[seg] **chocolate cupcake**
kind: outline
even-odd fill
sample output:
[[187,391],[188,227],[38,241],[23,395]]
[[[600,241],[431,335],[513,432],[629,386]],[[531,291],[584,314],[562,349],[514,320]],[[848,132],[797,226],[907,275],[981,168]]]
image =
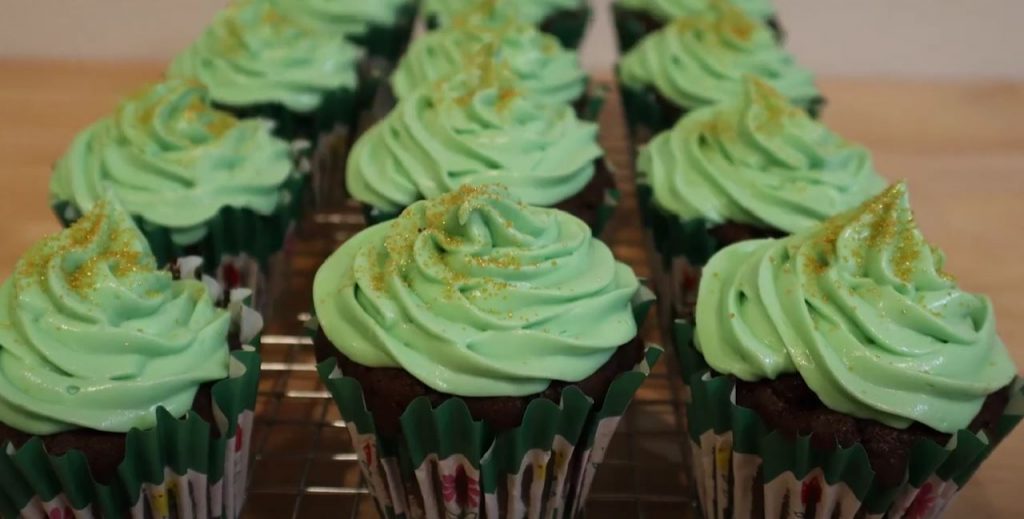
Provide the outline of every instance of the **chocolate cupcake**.
[[782,48],[766,24],[745,14],[734,6],[722,3],[713,3],[707,14],[680,18],[646,37],[620,59],[617,71],[628,120],[635,133],[640,135],[639,144],[645,142],[642,138],[669,128],[688,111],[740,97],[744,89],[744,77],[753,75],[764,80],[794,104],[816,116],[820,110],[823,100],[811,72],[798,66],[793,56]]
[[692,347],[687,333],[676,337],[693,399],[688,412],[699,494],[706,517],[936,517],[1018,420],[1024,397],[1014,364],[996,333],[991,300],[962,290],[943,269],[944,255],[926,242],[916,226],[902,182],[859,207],[811,229],[780,240],[754,240],[730,246],[710,259],[701,284]]
[[213,280],[196,275],[197,258],[180,260],[169,270],[159,270],[145,240],[129,216],[113,199],[104,199],[71,227],[38,243],[20,259],[11,278],[0,285],[0,439],[0,513],[5,517],[238,517],[245,499],[249,444],[259,375],[259,358],[248,344],[260,332],[260,316],[240,305],[243,292],[226,293]]
[[629,266],[616,262],[607,246],[592,237],[584,222],[560,210],[525,206],[499,185],[468,187],[410,206],[400,218],[365,229],[339,248],[318,270],[312,291],[320,328],[315,340],[321,375],[347,423],[369,486],[384,516],[492,517],[521,516],[511,510],[529,511],[530,517],[572,517],[578,512],[617,421],[657,355],[648,356],[636,333],[649,301]]
[[390,84],[396,98],[401,99],[410,95],[419,87],[451,76],[487,60],[503,63],[525,92],[559,103],[582,103],[587,84],[587,77],[575,52],[567,50],[553,37],[526,23],[514,21],[498,28],[468,24],[458,24],[431,32],[417,39],[402,58],[390,79]]
[[313,29],[283,14],[267,2],[247,0],[237,2],[217,15],[196,42],[174,59],[168,71],[170,77],[196,79],[209,89],[212,100],[220,107],[244,118],[260,117],[274,120],[277,135],[290,140],[301,138],[315,143],[338,127],[353,125],[358,83],[357,70],[363,51],[345,40],[340,34]]
[[780,42],[784,36],[777,18],[775,7],[770,0],[617,0],[613,5],[614,19],[618,37],[620,52],[626,52],[647,35],[659,29],[677,18],[706,14],[716,2],[732,4],[752,18],[764,21],[773,31]]
[[499,26],[515,21],[519,21],[531,24],[556,37],[564,47],[576,49],[583,38],[590,15],[590,9],[586,0],[424,0],[423,9],[429,28],[433,29],[463,24]]
[[150,86],[122,102],[114,115],[99,120],[78,135],[65,155],[57,162],[50,185],[50,201],[58,217],[66,226],[94,207],[108,192],[113,194],[138,223],[160,265],[185,255],[201,255],[209,271],[223,273],[222,279],[254,288],[269,273],[271,258],[283,249],[287,236],[301,212],[305,190],[308,185],[308,168],[298,149],[273,134],[272,122],[257,119],[241,120],[212,106],[207,90],[196,82],[170,80]]
[[806,230],[838,213],[849,210],[883,190],[886,181],[875,171],[869,150],[848,142],[789,102],[764,81],[748,75],[740,98],[696,110],[683,117],[672,129],[659,134],[639,152],[636,168],[641,209],[663,267],[671,273],[668,279],[671,300],[679,317],[690,318],[700,277],[700,267],[718,250],[737,241],[767,237],[778,237]]
[[329,0],[262,0],[269,3],[282,14],[321,32],[340,35],[366,50],[368,55],[377,56],[394,62],[404,50],[412,34],[412,26],[417,12],[417,2],[413,0],[385,0],[358,2],[352,2]]
[[597,141],[598,125],[578,119],[569,104],[560,104],[526,93],[505,64],[487,60],[447,80],[425,84],[404,98],[392,112],[355,142],[346,170],[347,194],[365,205],[370,223],[392,218],[414,202],[455,191],[461,186],[500,182],[506,185],[517,197],[530,204],[561,207],[583,219],[599,232],[610,214],[614,184]]

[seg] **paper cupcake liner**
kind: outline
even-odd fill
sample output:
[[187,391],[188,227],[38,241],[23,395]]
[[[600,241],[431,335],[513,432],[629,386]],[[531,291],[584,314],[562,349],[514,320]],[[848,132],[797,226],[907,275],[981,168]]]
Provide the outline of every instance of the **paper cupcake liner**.
[[588,3],[578,9],[561,11],[550,16],[542,22],[540,26],[541,30],[556,37],[565,48],[578,49],[586,32],[587,27],[592,14],[592,10]]
[[1009,403],[991,438],[984,432],[957,431],[946,446],[922,439],[911,448],[906,481],[900,487],[886,488],[876,482],[865,450],[862,445],[824,450],[811,448],[809,437],[791,439],[781,432],[769,428],[756,413],[735,403],[734,384],[728,377],[713,374],[692,344],[692,328],[684,322],[676,321],[674,343],[689,390],[687,418],[695,485],[705,518],[781,517],[927,519],[940,517],[948,505],[999,443],[1019,423],[1024,412],[1024,380],[1019,378],[1013,381]]
[[371,24],[366,32],[360,35],[347,38],[357,45],[366,49],[368,55],[380,57],[393,63],[397,61],[406,48],[412,36],[413,26],[418,10],[417,1],[411,1],[399,8],[400,12],[395,23],[390,25]]
[[[83,453],[74,450],[60,456],[49,456],[40,437],[34,437],[18,448],[7,442],[0,453],[0,516],[31,519],[114,518],[121,517],[175,519],[237,518],[245,501],[249,470],[251,438],[261,361],[251,345],[232,353],[228,378],[214,384],[211,393],[215,423],[208,423],[193,412],[179,419],[172,416],[162,407],[157,409],[157,425],[147,430],[134,429],[127,433],[124,457],[113,480],[102,484],[92,477],[89,461]],[[228,294],[234,329],[245,344],[255,344],[262,325],[261,316],[243,304],[248,292],[241,290]],[[178,262],[183,277],[191,276],[201,261],[197,258],[187,258]],[[210,292],[219,297],[221,287],[208,278],[204,278]]]
[[[597,468],[601,463],[620,419],[661,353],[660,347],[648,345],[643,359],[630,371],[619,375],[611,384],[600,408],[575,386],[566,387],[558,404],[540,397],[529,404],[520,426],[494,435],[486,423],[473,419],[464,400],[453,396],[435,409],[425,396],[411,402],[401,417],[402,434],[397,438],[379,435],[359,382],[342,374],[335,359],[328,359],[316,367],[347,425],[365,480],[382,516],[392,519],[425,518],[567,518],[579,515],[589,493]],[[634,313],[641,323],[653,300],[653,293],[643,288],[634,300]]]
[[[280,203],[271,215],[263,215],[246,208],[224,207],[213,218],[193,228],[178,229],[161,226],[147,220],[143,216],[133,215],[134,220],[147,240],[159,264],[164,265],[182,257],[193,255],[202,257],[206,272],[217,275],[218,280],[230,287],[247,287],[257,291],[257,299],[266,299],[265,280],[271,273],[276,259],[288,244],[293,230],[308,203],[306,199],[309,182],[310,165],[301,142],[296,144],[297,161],[296,169],[280,188]],[[53,206],[54,213],[64,226],[69,226],[82,216],[82,211],[70,201],[56,200]]]

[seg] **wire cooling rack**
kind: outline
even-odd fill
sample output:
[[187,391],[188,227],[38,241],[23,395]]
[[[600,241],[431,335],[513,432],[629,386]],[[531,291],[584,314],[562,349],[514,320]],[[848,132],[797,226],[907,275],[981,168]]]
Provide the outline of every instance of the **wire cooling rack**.
[[[311,338],[304,332],[303,321],[309,317],[312,278],[319,265],[336,247],[364,227],[359,207],[351,204],[336,211],[311,215],[300,228],[288,259],[287,274],[262,343],[263,367],[253,444],[255,460],[248,503],[243,515],[247,518],[378,518],[375,504],[363,486],[359,466],[342,419],[315,372]],[[673,371],[674,359],[666,353],[642,387],[617,432],[596,479],[587,507],[587,518],[686,518],[694,515],[686,466],[686,439],[682,431],[681,382]],[[651,270],[637,213],[630,168],[632,162],[618,96],[611,94],[601,118],[602,143],[616,171],[617,180],[624,196],[616,218],[604,237],[621,260],[631,264],[640,276],[648,276]],[[643,333],[648,341],[661,343],[653,315]]]

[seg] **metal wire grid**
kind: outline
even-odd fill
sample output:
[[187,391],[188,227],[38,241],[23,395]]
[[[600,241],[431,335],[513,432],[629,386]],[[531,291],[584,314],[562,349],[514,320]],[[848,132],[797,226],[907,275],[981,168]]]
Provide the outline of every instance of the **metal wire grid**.
[[[317,378],[310,339],[302,327],[310,305],[312,277],[323,259],[339,245],[363,227],[359,208],[351,203],[339,211],[312,215],[301,227],[288,261],[288,273],[262,343],[263,369],[254,435],[254,461],[250,494],[244,518],[323,517],[373,518],[379,515],[362,482],[358,462],[337,409]],[[619,429],[596,478],[586,514],[591,518],[689,518],[693,512],[685,455],[687,448],[683,427],[680,380],[674,374],[674,358],[666,353],[640,391]],[[616,170],[624,198],[615,222],[605,237],[620,259],[631,264],[641,276],[651,272],[637,216],[630,175],[629,149],[617,95],[611,95],[602,118],[602,143]],[[652,318],[643,332],[648,340],[658,343],[659,329]]]

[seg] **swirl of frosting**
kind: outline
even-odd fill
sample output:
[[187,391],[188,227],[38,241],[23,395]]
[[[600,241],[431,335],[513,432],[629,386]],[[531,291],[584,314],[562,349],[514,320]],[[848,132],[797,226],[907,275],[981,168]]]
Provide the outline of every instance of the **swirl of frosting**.
[[356,362],[370,367],[400,367],[437,391],[463,396],[522,396],[541,392],[553,381],[578,382],[595,372],[622,345],[633,339],[638,331],[630,303],[640,286],[629,266],[616,262],[607,246],[593,238],[585,222],[558,210],[527,206],[515,201],[502,186],[462,186],[455,192],[410,206],[399,218],[364,230],[339,248],[317,272],[313,290],[317,316],[326,336],[341,352]]
[[356,199],[383,211],[397,211],[420,199],[435,197],[466,184],[476,185],[499,182],[506,185],[519,198],[533,205],[553,205],[580,192],[594,176],[594,161],[603,154],[598,144],[596,124],[579,120],[570,105],[553,104],[536,96],[521,94],[506,67],[492,63],[470,69],[450,80],[424,85],[402,100],[392,112],[357,141],[349,157],[346,178],[348,192]]
[[271,4],[281,14],[320,31],[338,33],[348,37],[359,37],[365,35],[373,26],[390,27],[398,23],[404,7],[409,4],[409,0],[340,1],[334,0],[262,0]]
[[820,95],[811,72],[798,66],[792,55],[779,45],[771,29],[763,23],[749,17],[734,7],[715,3],[708,14],[679,18],[645,38],[625,55],[620,62],[618,71],[623,84],[634,89],[654,88],[658,93],[683,108],[689,109],[741,97],[746,76],[753,75],[763,79],[793,103],[807,109]]
[[775,15],[775,7],[770,0],[617,0],[618,5],[624,8],[648,13],[658,19],[668,21],[681,17],[698,15],[707,13],[716,2],[729,2],[749,16],[760,19],[767,19]]
[[261,214],[271,214],[279,206],[282,185],[295,170],[289,143],[273,136],[271,123],[263,120],[240,120],[211,106],[205,89],[196,83],[170,80],[148,87],[136,96],[123,102],[113,116],[100,120],[78,135],[66,155],[58,161],[50,184],[51,198],[58,202],[70,202],[81,211],[88,211],[110,191],[114,193],[127,211],[155,224],[174,229],[177,235],[188,235],[226,207],[243,207]]
[[36,244],[17,264],[14,275],[0,286],[0,422],[27,433],[45,435],[78,428],[120,433],[156,425],[156,407],[163,406],[177,418],[189,412],[200,384],[227,378],[229,362],[227,336],[231,319],[227,311],[217,308],[202,282],[193,280],[174,281],[169,272],[158,270],[147,244],[127,213],[112,199],[101,201],[73,226]]
[[915,224],[904,184],[898,183],[856,209],[827,221],[822,226],[779,240],[755,240],[730,246],[713,257],[704,270],[698,297],[696,341],[706,359],[716,371],[751,381],[797,372],[828,408],[902,429],[916,421],[946,434],[967,427],[980,409],[986,396],[1010,383],[1017,370],[997,334],[992,304],[989,298],[964,292],[942,270],[944,255],[927,244]]
[[451,76],[474,65],[483,56],[504,63],[525,91],[555,102],[572,102],[579,98],[585,90],[587,79],[575,52],[564,49],[556,38],[540,31],[530,24],[513,23],[501,28],[490,28],[478,26],[452,27],[434,31],[414,41],[399,63],[390,81],[397,98],[405,98],[421,85]]
[[221,12],[192,45],[174,59],[168,71],[170,77],[195,78],[209,88],[213,101],[230,106],[244,106],[264,104],[279,104],[295,112],[308,113],[318,108],[327,94],[344,89],[354,90],[357,83],[357,62],[361,56],[361,50],[332,32],[314,30],[285,16],[265,2],[245,1],[233,5]]
[[434,18],[441,27],[473,21],[479,23],[483,20],[498,21],[519,20],[536,26],[550,16],[562,11],[575,11],[585,6],[584,0],[424,0],[424,11],[428,17]]
[[833,215],[857,206],[883,189],[886,183],[874,170],[870,153],[864,148],[850,144],[796,107],[761,80],[748,76],[742,98],[701,108],[687,114],[671,129],[657,136],[639,154],[637,172],[651,187],[656,205],[682,219],[704,219],[712,225],[732,221],[794,233],[812,226]]

